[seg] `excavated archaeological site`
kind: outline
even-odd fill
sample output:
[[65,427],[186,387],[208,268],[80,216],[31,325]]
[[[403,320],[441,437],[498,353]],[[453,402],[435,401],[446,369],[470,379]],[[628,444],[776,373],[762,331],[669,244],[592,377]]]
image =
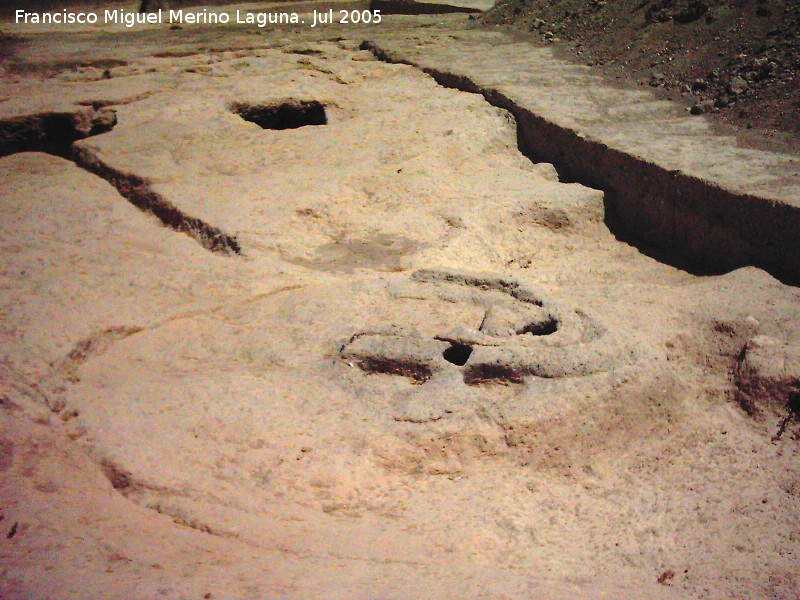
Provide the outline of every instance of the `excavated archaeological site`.
[[[614,85],[545,47],[491,28],[470,28],[471,16],[440,5],[432,14],[386,14],[380,24],[62,26],[2,23],[0,105],[0,599],[798,598],[800,588],[800,153],[745,147],[710,123],[643,89]],[[365,4],[279,3],[208,9],[251,11],[369,10]],[[385,12],[427,12],[383,1]]]

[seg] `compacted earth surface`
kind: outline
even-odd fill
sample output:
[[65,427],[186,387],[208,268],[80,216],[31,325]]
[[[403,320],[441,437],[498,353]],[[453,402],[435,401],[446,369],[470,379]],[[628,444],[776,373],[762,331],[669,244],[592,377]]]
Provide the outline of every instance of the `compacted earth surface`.
[[502,25],[509,29],[555,45],[585,64],[601,68],[609,77],[649,87],[695,114],[718,114],[720,119],[741,129],[753,143],[784,143],[797,149],[800,132],[800,3],[794,0],[502,0],[479,21],[486,26]]
[[702,277],[658,261],[610,233],[603,191],[560,180],[557,168],[519,153],[515,118],[478,95],[446,88],[414,66],[387,63],[364,42],[386,33],[424,44],[428,34],[468,27],[466,15],[391,16],[379,25],[276,26],[4,27],[0,134],[0,598],[792,598],[800,595],[800,292],[754,266]]

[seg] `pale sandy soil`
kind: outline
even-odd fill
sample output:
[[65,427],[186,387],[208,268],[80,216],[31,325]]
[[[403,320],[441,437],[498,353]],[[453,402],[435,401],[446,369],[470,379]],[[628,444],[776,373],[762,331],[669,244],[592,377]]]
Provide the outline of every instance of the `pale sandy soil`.
[[[39,152],[14,152],[0,160],[0,598],[703,598],[798,597],[800,471],[796,395],[800,293],[754,267],[702,278],[656,261],[614,238],[604,223],[603,193],[559,181],[551,165],[535,165],[517,151],[514,118],[475,95],[444,88],[412,66],[385,64],[360,47],[364,29],[331,27],[322,32],[152,28],[127,34],[51,32],[13,43],[16,61],[33,67],[4,73],[0,119],[90,107],[116,110],[114,130],[75,142],[71,160]],[[311,107],[324,105],[326,124],[273,131],[244,120],[257,107]],[[170,208],[175,231],[132,205],[126,197]],[[746,366],[761,388],[741,396]],[[759,350],[742,350],[757,335],[773,337]],[[120,64],[85,65],[113,55]],[[755,403],[755,415],[741,409],[748,398]]]

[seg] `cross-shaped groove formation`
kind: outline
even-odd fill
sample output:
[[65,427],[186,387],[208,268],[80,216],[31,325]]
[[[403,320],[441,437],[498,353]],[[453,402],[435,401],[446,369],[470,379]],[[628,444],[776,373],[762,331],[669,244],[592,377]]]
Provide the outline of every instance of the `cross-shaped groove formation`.
[[368,373],[381,373],[405,376],[420,384],[440,373],[460,369],[465,384],[474,385],[493,382],[522,383],[524,378],[531,376],[550,378],[583,376],[613,369],[636,358],[637,351],[619,340],[583,311],[564,307],[546,297],[542,292],[513,280],[497,276],[431,269],[414,272],[410,281],[396,291],[395,298],[420,300],[427,303],[472,305],[482,316],[479,322],[459,321],[436,325],[424,333],[414,326],[389,329],[384,332],[357,333],[341,348],[341,358],[356,365]]

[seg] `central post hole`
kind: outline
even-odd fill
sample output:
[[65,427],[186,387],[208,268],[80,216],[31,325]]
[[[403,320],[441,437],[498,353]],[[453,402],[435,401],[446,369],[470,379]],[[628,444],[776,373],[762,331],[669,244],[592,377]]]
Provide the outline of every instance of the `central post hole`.
[[452,364],[459,366],[464,366],[468,360],[473,351],[472,347],[468,345],[456,343],[452,343],[443,353],[443,358]]

